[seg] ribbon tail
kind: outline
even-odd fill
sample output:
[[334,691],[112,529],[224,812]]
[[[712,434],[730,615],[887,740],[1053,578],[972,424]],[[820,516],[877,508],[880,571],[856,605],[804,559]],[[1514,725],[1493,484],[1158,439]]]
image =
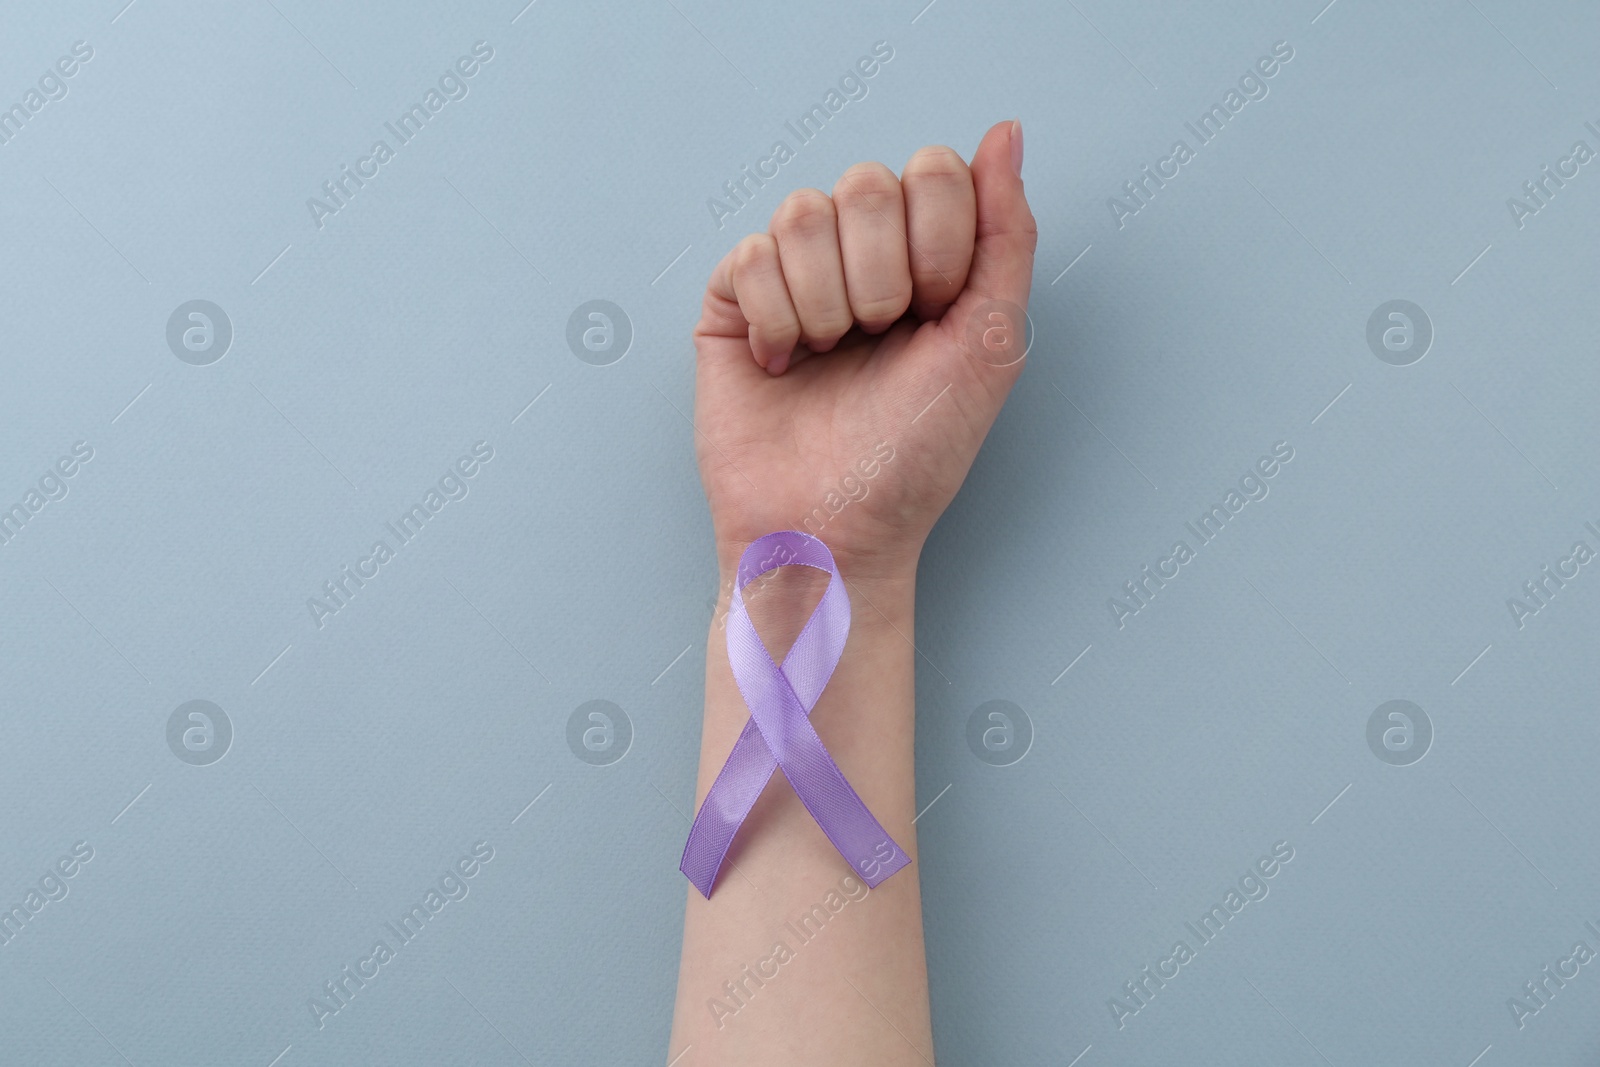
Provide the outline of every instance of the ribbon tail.
[[777,762],[802,802],[839,853],[870,888],[875,887],[911,862],[909,856],[891,837],[866,806],[829,754],[807,718],[802,717],[778,747]]
[[703,895],[708,898],[737,832],[778,766],[753,719],[747,721],[727,760],[707,794],[693,822],[680,862],[680,870]]

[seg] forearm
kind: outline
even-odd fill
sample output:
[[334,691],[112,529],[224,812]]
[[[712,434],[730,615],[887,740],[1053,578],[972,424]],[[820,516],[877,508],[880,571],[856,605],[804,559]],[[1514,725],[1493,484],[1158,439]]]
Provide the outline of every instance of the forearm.
[[[674,1067],[770,1065],[928,1064],[933,1057],[916,862],[870,891],[835,850],[779,769],[739,831],[710,901],[689,888],[670,1058],[682,1055]],[[914,699],[914,573],[869,584],[850,583],[852,627],[842,658],[810,718],[831,755],[884,828],[915,860]],[[705,715],[696,803],[697,810],[750,714],[729,670],[723,617],[728,601],[727,581],[708,643]],[[786,568],[747,601],[758,631],[780,661],[822,590],[807,568]]]

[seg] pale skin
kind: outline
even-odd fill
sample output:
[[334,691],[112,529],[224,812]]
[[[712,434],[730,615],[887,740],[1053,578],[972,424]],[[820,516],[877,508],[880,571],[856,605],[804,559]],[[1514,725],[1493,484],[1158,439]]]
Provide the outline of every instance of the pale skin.
[[[712,271],[697,328],[696,447],[715,534],[723,591],[708,643],[705,708],[696,811],[750,714],[730,674],[722,620],[740,554],[755,538],[821,517],[809,527],[832,551],[851,594],[852,628],[842,657],[810,720],[860,797],[914,862],[869,892],[825,837],[779,770],[742,826],[709,901],[689,887],[674,1023],[667,1059],[679,1067],[873,1064],[911,1067],[935,1062],[921,921],[914,766],[914,595],[920,551],[933,525],[957,491],[1024,363],[1017,314],[1027,305],[1038,232],[1023,190],[1021,123],[1007,121],[990,128],[969,162],[947,147],[917,151],[899,177],[879,163],[863,163],[846,170],[831,193],[799,189],[777,206],[767,233],[744,238]],[[746,598],[758,632],[778,662],[808,617],[827,576],[807,567],[785,567]],[[828,495],[847,475],[861,483],[886,441],[894,454],[865,483],[870,491],[835,512]],[[821,903],[831,917],[808,941],[788,927]]]

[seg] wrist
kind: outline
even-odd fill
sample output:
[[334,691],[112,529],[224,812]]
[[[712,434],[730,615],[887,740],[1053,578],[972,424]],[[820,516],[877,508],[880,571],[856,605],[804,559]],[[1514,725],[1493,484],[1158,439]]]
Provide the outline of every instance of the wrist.
[[[868,548],[833,541],[826,537],[819,537],[828,548],[843,578],[853,584],[885,587],[914,586],[919,562],[923,538],[913,541],[899,540],[894,543],[876,544]],[[725,590],[729,588],[738,568],[741,557],[754,541],[719,536],[716,540],[716,551],[719,575]]]
[[[835,562],[852,601],[852,626],[864,633],[881,628],[909,633],[914,623],[914,606],[917,572],[917,556],[897,561],[882,556],[866,566],[857,558],[835,550]],[[762,631],[775,623],[780,632],[792,623],[796,632],[810,615],[827,581],[822,571],[802,566],[780,566],[744,583],[743,600]],[[713,630],[724,630],[740,559],[750,542],[718,541],[719,589],[713,621]]]

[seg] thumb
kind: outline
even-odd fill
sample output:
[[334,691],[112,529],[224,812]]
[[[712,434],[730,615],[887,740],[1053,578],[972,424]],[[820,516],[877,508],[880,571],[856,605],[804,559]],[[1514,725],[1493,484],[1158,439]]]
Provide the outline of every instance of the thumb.
[[976,197],[976,225],[974,255],[966,286],[958,303],[966,313],[981,302],[995,300],[1008,301],[1026,310],[1031,283],[1038,228],[1027,202],[1020,173],[1023,159],[1023,136],[1020,120],[999,123],[988,131],[973,156],[970,166]]

